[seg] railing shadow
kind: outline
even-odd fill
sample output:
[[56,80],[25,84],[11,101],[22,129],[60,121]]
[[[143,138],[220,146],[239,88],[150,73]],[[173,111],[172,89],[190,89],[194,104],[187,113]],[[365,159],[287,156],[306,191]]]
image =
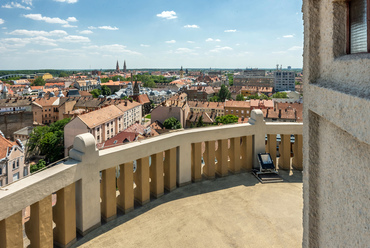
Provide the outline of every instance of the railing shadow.
[[[217,177],[213,180],[203,180],[177,189],[171,192],[166,191],[164,195],[157,199],[151,197],[151,200],[147,205],[141,206],[135,202],[135,210],[126,214],[118,210],[117,213],[117,218],[107,223],[102,222],[102,226],[92,231],[85,236],[84,237],[80,236],[77,237],[77,242],[70,247],[77,247],[121,225],[153,209],[159,206],[175,200],[213,192],[241,186],[248,187],[254,186],[261,183],[250,173],[246,172],[234,175],[231,174],[226,177]],[[283,177],[284,181],[283,183],[302,183],[302,173],[298,171],[280,171],[279,174]],[[270,188],[274,186],[273,182],[270,186]]]

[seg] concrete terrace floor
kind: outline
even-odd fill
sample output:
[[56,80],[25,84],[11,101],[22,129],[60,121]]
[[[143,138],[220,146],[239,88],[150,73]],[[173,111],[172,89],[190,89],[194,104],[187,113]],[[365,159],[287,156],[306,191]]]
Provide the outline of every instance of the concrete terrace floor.
[[119,213],[117,219],[103,225],[77,241],[72,247],[254,247],[301,247],[303,231],[302,220],[303,201],[302,196],[302,172],[296,171],[287,172],[282,170],[280,174],[284,179],[284,183],[261,184],[251,173],[243,173],[213,180],[205,180],[180,188],[157,199],[151,199],[150,203],[142,207],[137,206],[134,211],[125,215]]

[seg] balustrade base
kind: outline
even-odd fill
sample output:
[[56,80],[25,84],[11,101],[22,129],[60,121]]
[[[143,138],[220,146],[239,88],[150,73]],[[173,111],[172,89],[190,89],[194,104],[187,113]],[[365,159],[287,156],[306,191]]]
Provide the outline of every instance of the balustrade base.
[[192,182],[198,182],[202,181],[202,178],[192,178]]
[[303,171],[303,168],[301,167],[297,167],[299,166],[292,165],[293,170]]
[[216,171],[216,172],[217,177],[225,177],[229,176],[229,173],[228,172],[224,173],[220,173]]
[[240,174],[241,172],[241,170],[235,171],[229,170],[229,174],[230,173],[233,175]]
[[150,199],[144,200],[146,201],[140,201],[142,200],[135,199],[135,203],[136,202],[142,206],[150,202]]
[[165,194],[163,192],[158,194],[151,193],[151,196],[157,199],[163,196]]
[[101,216],[103,221],[107,223],[107,222],[111,222],[109,221],[113,220],[117,218],[117,214],[116,214],[112,216],[107,218],[105,216]]
[[77,239],[76,238],[74,239],[67,244],[65,245],[63,245],[59,243],[54,241],[54,247],[63,248],[67,248],[71,247],[75,242],[76,244]]
[[188,185],[189,185],[193,182],[191,181],[189,181],[187,182],[182,183],[176,185],[179,187],[182,187]]
[[123,212],[124,214],[128,214],[130,212],[134,210],[134,207],[132,207],[128,209],[123,209],[122,207],[118,206],[117,206],[119,210]]
[[88,229],[84,231],[82,231],[78,228],[77,227],[77,231],[81,236],[85,236],[92,231],[97,228],[101,226],[101,222],[98,223]]
[[203,177],[208,180],[212,180],[216,179],[215,175],[211,176],[209,176],[205,174],[203,174]]
[[170,192],[171,192],[177,188],[177,186],[172,186],[174,187],[170,188],[165,187],[166,190]]

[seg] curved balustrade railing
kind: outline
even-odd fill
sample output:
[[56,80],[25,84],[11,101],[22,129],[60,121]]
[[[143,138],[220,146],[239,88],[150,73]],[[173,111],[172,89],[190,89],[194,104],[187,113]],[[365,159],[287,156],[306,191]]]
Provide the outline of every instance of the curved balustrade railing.
[[[279,168],[289,170],[291,166],[302,170],[302,123],[265,123],[261,110],[254,110],[248,124],[228,125],[193,129],[170,133],[137,142],[98,151],[92,134],[84,134],[76,137],[68,160],[10,185],[3,187],[0,191],[0,247],[23,247],[23,239],[22,210],[29,206],[31,211],[30,219],[24,225],[25,233],[34,247],[45,246],[50,247],[54,244],[61,247],[70,246],[76,239],[76,229],[82,236],[101,225],[101,219],[109,221],[115,218],[118,208],[125,213],[133,210],[135,201],[142,205],[150,201],[151,195],[157,198],[163,195],[165,190],[170,191],[189,183],[216,176],[226,176],[230,173],[238,173],[243,170],[248,171],[257,166],[256,155],[261,152],[269,151],[276,163],[279,154]],[[56,194],[56,205],[52,205],[52,194]],[[281,141],[277,145],[276,134],[281,135]],[[295,135],[294,145],[291,142],[291,135]],[[137,167],[134,171],[134,160]],[[53,231],[53,221],[55,226]]]

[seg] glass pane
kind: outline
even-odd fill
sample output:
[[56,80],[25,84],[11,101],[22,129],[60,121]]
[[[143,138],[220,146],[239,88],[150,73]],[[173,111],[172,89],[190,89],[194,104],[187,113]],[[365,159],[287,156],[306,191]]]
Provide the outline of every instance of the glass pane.
[[367,29],[366,14],[367,0],[352,0],[350,3],[350,49],[351,53],[367,52]]

